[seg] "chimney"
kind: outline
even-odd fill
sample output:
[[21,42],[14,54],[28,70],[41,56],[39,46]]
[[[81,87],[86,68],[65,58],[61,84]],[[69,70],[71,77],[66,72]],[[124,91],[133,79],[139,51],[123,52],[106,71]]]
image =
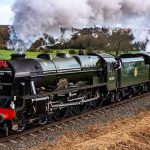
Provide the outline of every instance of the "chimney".
[[11,54],[11,59],[14,60],[24,60],[26,55],[24,54]]

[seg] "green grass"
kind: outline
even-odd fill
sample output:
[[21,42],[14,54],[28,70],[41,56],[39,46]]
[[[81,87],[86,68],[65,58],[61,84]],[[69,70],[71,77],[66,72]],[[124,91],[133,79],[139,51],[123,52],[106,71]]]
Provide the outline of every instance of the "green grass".
[[[11,58],[11,54],[14,54],[15,52],[11,50],[0,50],[0,59],[2,60],[6,60]],[[56,56],[56,53],[60,52],[61,54],[61,52],[65,53],[69,53],[70,50],[69,49],[65,49],[61,50],[59,49],[55,49],[57,50],[52,50],[49,54],[52,56]],[[27,58],[36,58],[38,54],[43,53],[42,51],[40,52],[31,52],[27,51],[26,53],[25,51],[26,57]],[[79,51],[80,50],[74,50],[76,54],[77,53],[78,55]]]
[[4,50],[0,50],[0,59],[3,59],[1,60],[5,59],[9,59],[11,54],[12,54],[12,51]]
[[[10,59],[12,53],[13,55],[15,52],[10,50],[0,50],[0,60],[5,60]],[[40,52],[30,52],[28,51],[25,53],[27,58],[36,58],[38,54],[42,53],[42,51]],[[57,52],[70,53],[71,53],[72,50],[66,49],[61,50],[57,49],[58,50],[52,50],[50,54],[49,52],[50,55],[55,56]],[[110,52],[112,51],[107,51],[100,50],[96,51],[92,51],[95,52],[100,52],[98,53],[102,52],[101,53],[103,52],[110,53],[114,55],[115,55],[115,52],[114,51]],[[139,53],[139,51],[131,51],[128,53]],[[73,50],[77,55],[79,52],[79,50]],[[89,51],[87,50],[88,51],[84,50],[84,54],[85,53]],[[121,54],[123,54],[122,51]]]
[[[14,51],[6,50],[0,50],[0,59],[5,60],[10,59],[12,53],[13,55],[14,53]],[[27,57],[31,57],[32,58],[38,56],[36,55],[40,53],[37,52],[28,52],[26,53]]]
[[[9,50],[0,50],[0,59],[2,60],[6,60],[11,58],[11,54],[14,54],[16,52]],[[36,58],[38,54],[43,53],[41,52],[28,52],[28,51],[25,53],[27,58]],[[68,50],[56,50],[58,51],[54,50],[56,51],[52,51],[52,53],[49,53],[53,56],[57,55],[56,54],[56,52],[61,52],[68,53]]]

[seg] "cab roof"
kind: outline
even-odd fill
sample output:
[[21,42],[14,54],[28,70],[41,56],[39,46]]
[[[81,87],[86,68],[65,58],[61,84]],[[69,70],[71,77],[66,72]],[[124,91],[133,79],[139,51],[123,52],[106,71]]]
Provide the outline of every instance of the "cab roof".
[[104,61],[108,63],[112,62],[116,62],[116,60],[115,56],[112,55],[107,53],[89,53],[88,55],[92,56],[91,55],[97,56],[104,60]]

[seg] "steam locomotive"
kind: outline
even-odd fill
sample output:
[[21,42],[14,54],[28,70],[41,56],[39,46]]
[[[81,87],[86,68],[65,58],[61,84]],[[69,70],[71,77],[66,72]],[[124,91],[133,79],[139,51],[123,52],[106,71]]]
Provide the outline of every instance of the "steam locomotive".
[[90,53],[86,55],[76,55],[72,56],[68,54],[58,53],[57,56],[52,58],[49,54],[39,54],[36,59],[26,59],[25,55],[13,54],[10,60],[1,60],[0,63],[0,128],[5,129],[7,136],[9,131],[23,132],[29,124],[45,125],[49,120],[59,120],[69,115],[74,115],[79,114],[88,109],[99,107],[106,103],[113,103],[121,100],[125,98],[129,98],[136,94],[140,94],[150,90],[150,54],[125,54],[118,57],[105,53]]

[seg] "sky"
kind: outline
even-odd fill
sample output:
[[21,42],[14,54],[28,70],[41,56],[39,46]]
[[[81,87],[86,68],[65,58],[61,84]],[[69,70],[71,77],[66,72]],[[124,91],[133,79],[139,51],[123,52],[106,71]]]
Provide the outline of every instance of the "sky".
[[13,13],[11,8],[15,0],[0,0],[0,25],[8,25],[12,24],[13,20]]

